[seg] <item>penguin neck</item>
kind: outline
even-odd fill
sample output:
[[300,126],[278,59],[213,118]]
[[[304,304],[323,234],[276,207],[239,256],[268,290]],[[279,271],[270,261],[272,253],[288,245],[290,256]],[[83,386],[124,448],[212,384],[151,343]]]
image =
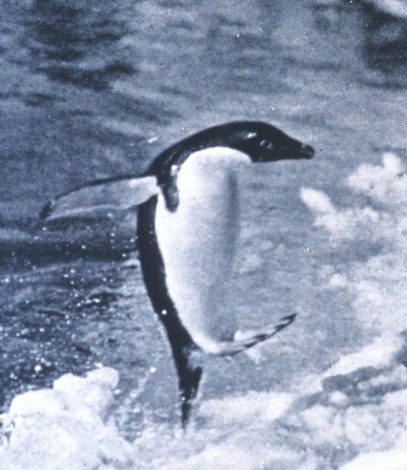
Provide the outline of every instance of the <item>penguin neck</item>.
[[155,175],[159,180],[166,177],[169,173],[172,166],[181,166],[187,159],[190,155],[196,152],[216,147],[230,147],[225,137],[215,135],[209,138],[208,136],[193,136],[168,148],[155,159],[149,169],[149,173]]

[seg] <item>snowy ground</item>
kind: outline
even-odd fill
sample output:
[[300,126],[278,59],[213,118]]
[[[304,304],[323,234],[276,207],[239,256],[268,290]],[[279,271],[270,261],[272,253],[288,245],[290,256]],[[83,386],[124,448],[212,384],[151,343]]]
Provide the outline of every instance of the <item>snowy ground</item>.
[[340,264],[319,266],[320,289],[335,297],[345,290],[352,298],[352,315],[362,331],[362,346],[341,356],[335,363],[288,385],[284,391],[247,392],[221,398],[202,400],[196,410],[193,424],[186,434],[176,427],[146,420],[139,435],[132,441],[126,440],[116,422],[113,406],[118,378],[116,370],[100,367],[83,378],[68,374],[55,381],[53,388],[28,392],[15,397],[7,413],[2,416],[0,466],[2,470],[85,469],[212,469],[274,469],[406,470],[407,466],[407,305],[405,294],[407,287],[407,182],[406,167],[396,154],[385,153],[381,165],[361,164],[346,180],[345,185],[356,204],[345,208],[335,206],[324,192],[308,188],[301,188],[301,198],[313,215],[315,227],[327,236],[332,250],[339,255],[355,245],[380,246],[379,250],[363,261],[343,260]]

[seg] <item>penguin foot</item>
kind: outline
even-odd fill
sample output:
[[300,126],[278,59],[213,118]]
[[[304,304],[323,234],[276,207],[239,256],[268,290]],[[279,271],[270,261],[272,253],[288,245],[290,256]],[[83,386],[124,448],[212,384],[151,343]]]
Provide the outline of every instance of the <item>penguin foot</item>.
[[[233,356],[269,339],[288,326],[295,320],[297,314],[293,314],[282,318],[280,322],[276,325],[272,325],[261,330],[250,332],[250,336],[240,333],[240,338],[233,341],[224,342],[218,343],[218,350],[213,354],[217,356]],[[243,335],[246,336],[242,338]]]

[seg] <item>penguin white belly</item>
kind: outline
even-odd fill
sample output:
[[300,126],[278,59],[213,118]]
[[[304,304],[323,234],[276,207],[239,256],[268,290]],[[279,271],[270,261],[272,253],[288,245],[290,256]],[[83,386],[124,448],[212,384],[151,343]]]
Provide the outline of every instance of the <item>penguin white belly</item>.
[[179,205],[174,213],[166,208],[163,196],[159,194],[156,212],[155,227],[158,244],[163,258],[167,288],[181,321],[197,345],[206,352],[218,353],[221,341],[232,341],[237,328],[235,315],[225,305],[228,285],[232,271],[239,231],[239,197],[237,183],[236,166],[251,161],[246,154],[224,147],[217,147],[192,153],[182,166],[178,175],[177,185],[179,193]]

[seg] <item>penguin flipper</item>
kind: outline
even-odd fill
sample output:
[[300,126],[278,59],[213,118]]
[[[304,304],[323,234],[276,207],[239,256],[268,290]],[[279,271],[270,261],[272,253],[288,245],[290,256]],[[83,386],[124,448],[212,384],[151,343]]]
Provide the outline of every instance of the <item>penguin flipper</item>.
[[249,336],[242,339],[236,339],[232,341],[222,342],[218,344],[218,351],[213,354],[217,356],[233,356],[269,339],[291,324],[296,319],[296,313],[282,318],[278,324],[267,327],[259,331],[253,333]]
[[88,184],[60,194],[48,202],[43,208],[40,214],[40,219],[49,222],[61,219],[83,218],[102,213],[113,211],[130,209],[141,204],[157,193],[159,189],[156,178],[152,176],[129,175],[105,179],[97,180]]

